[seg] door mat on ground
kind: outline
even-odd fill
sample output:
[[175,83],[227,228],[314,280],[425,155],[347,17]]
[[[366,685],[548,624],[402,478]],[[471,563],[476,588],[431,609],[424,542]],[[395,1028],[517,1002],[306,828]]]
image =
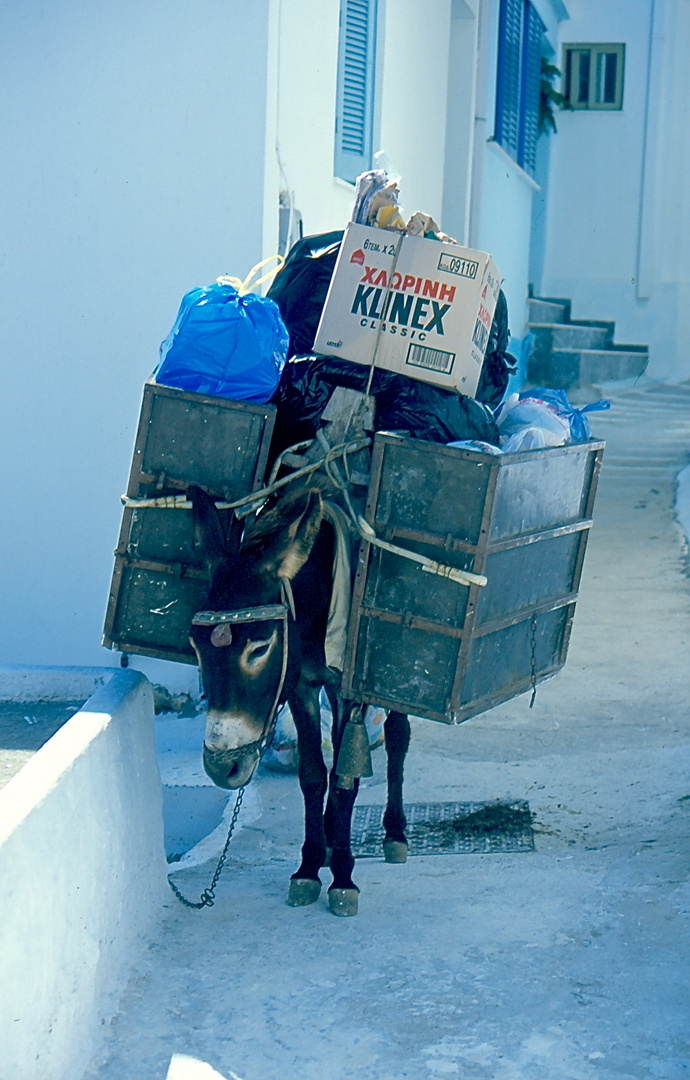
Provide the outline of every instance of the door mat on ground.
[[[409,845],[408,856],[441,854],[524,852],[534,850],[534,836],[532,828],[532,816],[527,802],[519,800],[509,803],[494,802],[484,803],[438,803],[405,805],[405,811],[408,822],[406,833]],[[352,826],[352,851],[356,858],[381,857],[384,831],[382,824],[383,806],[359,806],[355,808]]]

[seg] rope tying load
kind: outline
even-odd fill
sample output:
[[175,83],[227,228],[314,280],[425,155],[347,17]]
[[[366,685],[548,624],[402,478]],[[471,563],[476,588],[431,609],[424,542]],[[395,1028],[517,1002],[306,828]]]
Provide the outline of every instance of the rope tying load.
[[[379,538],[372,527],[352,506],[348,490],[349,481],[341,475],[336,460],[341,458],[347,478],[349,475],[347,456],[371,445],[371,439],[367,437],[358,438],[331,448],[321,430],[316,438],[324,451],[324,455],[316,461],[295,470],[280,479],[275,479],[285,456],[311,444],[311,440],[287,448],[279,457],[273,467],[269,485],[234,502],[218,501],[214,504],[218,510],[234,510],[237,517],[241,519],[255,510],[271,495],[293,481],[321,469],[325,471],[329,478],[342,493],[354,530],[366,542],[419,564],[425,572],[450,579],[462,585],[483,587],[487,585],[487,577],[446,565],[420,554],[387,542]],[[134,509],[147,508],[186,510],[192,509],[192,502],[184,495],[137,499],[123,495],[121,499],[125,507]]]

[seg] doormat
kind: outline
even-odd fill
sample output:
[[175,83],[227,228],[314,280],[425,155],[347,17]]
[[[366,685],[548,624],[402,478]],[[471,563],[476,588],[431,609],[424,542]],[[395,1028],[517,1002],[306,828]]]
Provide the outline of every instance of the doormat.
[[[409,825],[406,830],[409,856],[440,854],[483,854],[533,851],[535,847],[531,813],[527,802],[521,800],[513,802],[409,804],[404,807]],[[382,843],[385,835],[382,823],[384,806],[355,806],[352,825],[352,850],[356,858],[382,857]]]

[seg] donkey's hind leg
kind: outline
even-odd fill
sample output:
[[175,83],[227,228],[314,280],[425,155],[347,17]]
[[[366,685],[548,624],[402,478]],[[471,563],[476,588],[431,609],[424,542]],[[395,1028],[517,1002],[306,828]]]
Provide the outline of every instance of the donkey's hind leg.
[[387,756],[387,802],[383,820],[385,835],[383,846],[385,861],[391,863],[401,863],[406,862],[408,847],[405,831],[407,823],[403,803],[403,777],[404,763],[410,740],[410,723],[407,715],[393,711],[388,714],[384,727]]

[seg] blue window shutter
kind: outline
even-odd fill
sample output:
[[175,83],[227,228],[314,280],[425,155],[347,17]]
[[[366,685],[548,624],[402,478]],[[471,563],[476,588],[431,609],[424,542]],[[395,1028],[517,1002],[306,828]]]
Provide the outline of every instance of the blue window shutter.
[[536,147],[539,134],[538,128],[542,46],[545,27],[530,0],[501,0],[499,18],[498,61],[496,102],[495,139],[520,166],[530,173],[534,171],[536,160]]
[[341,0],[335,144],[335,175],[352,183],[360,173],[371,168],[373,145],[374,89],[377,0]]
[[520,136],[517,161],[528,172],[533,172],[536,164],[536,149],[539,133],[538,129],[542,47],[545,27],[531,2],[525,1],[522,59],[521,102],[521,113]]
[[495,127],[495,139],[513,158],[517,159],[520,134],[521,58],[522,29],[524,0],[501,0],[499,19],[498,64]]

